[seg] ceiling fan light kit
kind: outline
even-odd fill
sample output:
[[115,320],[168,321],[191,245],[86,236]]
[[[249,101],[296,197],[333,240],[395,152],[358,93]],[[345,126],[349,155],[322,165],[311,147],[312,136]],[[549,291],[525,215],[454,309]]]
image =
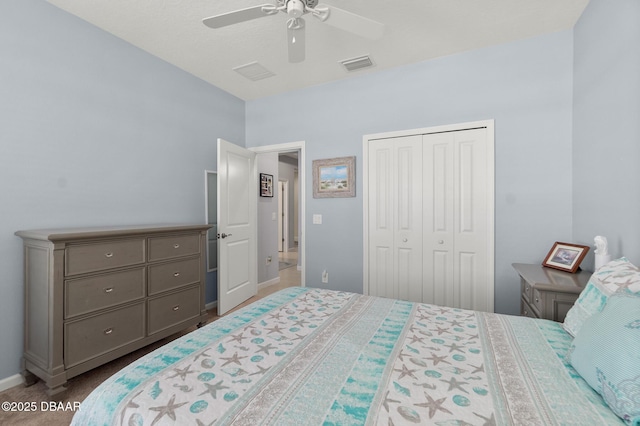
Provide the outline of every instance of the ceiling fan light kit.
[[309,13],[321,22],[325,22],[329,25],[365,38],[376,39],[382,37],[384,30],[384,25],[378,22],[332,6],[318,6],[318,0],[276,0],[276,4],[264,4],[218,15],[203,19],[203,23],[207,26],[215,29],[267,16],[275,15],[279,12],[285,13],[289,18],[286,23],[289,62],[295,63],[303,61],[305,57],[305,22],[302,16]]

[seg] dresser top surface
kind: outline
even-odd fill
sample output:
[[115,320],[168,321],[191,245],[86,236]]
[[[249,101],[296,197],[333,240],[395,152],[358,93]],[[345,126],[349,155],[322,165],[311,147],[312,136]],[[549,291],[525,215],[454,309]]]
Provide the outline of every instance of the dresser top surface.
[[146,234],[192,231],[191,232],[208,230],[212,225],[204,224],[149,224],[145,225],[134,225],[112,226],[45,229],[23,230],[18,231],[14,234],[24,239],[31,239],[49,241],[56,241],[97,238],[113,236],[130,236]]
[[584,289],[592,274],[592,272],[582,270],[575,273],[561,271],[535,264],[514,263],[513,266],[520,276],[527,281],[530,285],[541,290],[552,291],[559,291],[569,293],[579,293]]

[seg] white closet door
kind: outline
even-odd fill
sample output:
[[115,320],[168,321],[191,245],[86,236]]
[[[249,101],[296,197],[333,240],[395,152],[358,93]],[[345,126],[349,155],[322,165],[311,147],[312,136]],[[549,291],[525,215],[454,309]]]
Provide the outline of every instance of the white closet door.
[[466,309],[490,311],[487,271],[487,216],[486,187],[487,183],[486,150],[486,128],[424,135],[424,207],[425,215],[424,248],[425,253],[423,290],[425,295],[424,302]]
[[371,141],[369,146],[370,152],[369,171],[370,175],[369,188],[369,264],[371,268],[368,294],[414,301],[423,301],[422,288],[415,284],[422,281],[422,147],[421,136],[417,135],[386,140]]
[[494,296],[493,236],[494,162],[493,121],[457,125],[365,136],[365,148],[367,173],[365,187],[366,277],[365,290],[368,294],[454,307],[492,312]]

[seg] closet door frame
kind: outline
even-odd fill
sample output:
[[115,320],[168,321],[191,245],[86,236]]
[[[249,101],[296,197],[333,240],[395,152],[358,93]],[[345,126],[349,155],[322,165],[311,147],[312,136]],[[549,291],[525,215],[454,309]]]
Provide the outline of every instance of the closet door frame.
[[369,141],[373,140],[394,138],[408,136],[468,130],[480,128],[485,128],[487,141],[486,169],[487,243],[486,253],[487,290],[492,296],[488,301],[490,313],[494,311],[495,263],[495,143],[494,120],[484,120],[478,121],[406,130],[364,135],[363,140],[363,274],[363,293],[366,295],[370,294],[369,287],[369,273],[370,269],[369,258],[369,157]]

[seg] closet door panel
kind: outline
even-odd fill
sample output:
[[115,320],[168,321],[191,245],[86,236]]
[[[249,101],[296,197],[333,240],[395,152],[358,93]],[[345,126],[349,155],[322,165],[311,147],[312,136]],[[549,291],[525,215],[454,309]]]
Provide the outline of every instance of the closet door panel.
[[410,136],[396,139],[394,143],[395,164],[394,171],[395,218],[394,241],[396,252],[395,264],[397,268],[395,285],[399,291],[398,297],[401,299],[419,302],[423,300],[421,287],[419,284],[422,280],[422,231],[423,227],[422,210],[422,141],[420,136]]
[[397,293],[393,286],[395,270],[394,263],[394,237],[393,204],[394,200],[392,184],[393,151],[391,145],[383,140],[370,142],[369,180],[369,244],[368,248],[370,269],[369,278],[369,294],[376,296],[389,297],[396,297]]
[[456,297],[457,307],[479,310],[489,310],[486,258],[487,242],[487,208],[485,190],[487,184],[486,149],[486,129],[474,129],[453,133],[455,144],[455,177],[456,185],[454,191],[454,241],[456,265],[454,276],[454,281],[459,297]]

